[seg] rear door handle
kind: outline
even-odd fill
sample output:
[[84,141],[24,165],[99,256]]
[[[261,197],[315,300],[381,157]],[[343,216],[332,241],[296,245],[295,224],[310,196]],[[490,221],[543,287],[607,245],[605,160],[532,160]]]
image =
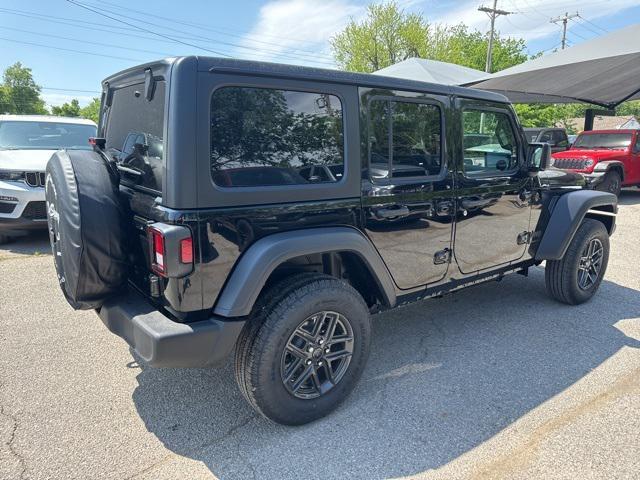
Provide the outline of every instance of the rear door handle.
[[374,211],[376,217],[383,219],[389,219],[405,217],[409,215],[411,210],[406,206],[398,206],[394,208],[381,208]]

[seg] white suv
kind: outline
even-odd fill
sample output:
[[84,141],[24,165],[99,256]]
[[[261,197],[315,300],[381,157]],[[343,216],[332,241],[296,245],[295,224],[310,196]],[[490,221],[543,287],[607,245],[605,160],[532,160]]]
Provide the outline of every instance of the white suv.
[[26,115],[0,115],[0,243],[4,243],[12,237],[34,229],[43,229],[47,226],[44,188],[45,182],[45,168],[52,154],[58,149],[91,149],[87,139],[96,135],[97,127],[93,121],[78,118]]

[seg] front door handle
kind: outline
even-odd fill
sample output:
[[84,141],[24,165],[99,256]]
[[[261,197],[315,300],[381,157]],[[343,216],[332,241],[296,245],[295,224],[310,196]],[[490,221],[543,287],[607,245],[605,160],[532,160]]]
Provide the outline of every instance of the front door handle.
[[384,219],[392,219],[404,217],[408,216],[411,212],[407,206],[402,206],[398,205],[398,206],[391,208],[383,208],[377,209],[373,212],[377,218]]

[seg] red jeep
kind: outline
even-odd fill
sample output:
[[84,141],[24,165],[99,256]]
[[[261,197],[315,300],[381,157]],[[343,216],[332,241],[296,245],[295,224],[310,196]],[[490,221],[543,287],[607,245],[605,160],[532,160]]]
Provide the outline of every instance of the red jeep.
[[640,186],[640,130],[632,130],[603,130],[582,132],[577,138],[569,150],[552,154],[553,166],[559,169],[569,170],[581,173],[586,177],[589,188],[613,193],[619,195],[621,187],[634,186]]

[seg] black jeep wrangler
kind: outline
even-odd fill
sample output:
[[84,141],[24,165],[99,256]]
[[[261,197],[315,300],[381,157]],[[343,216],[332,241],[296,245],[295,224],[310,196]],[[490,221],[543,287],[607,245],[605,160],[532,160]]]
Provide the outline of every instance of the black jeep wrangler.
[[597,291],[606,269],[617,208],[615,195],[558,184],[543,186],[538,175],[549,161],[549,144],[528,144],[514,112],[505,97],[483,91],[361,74],[225,59],[182,57],[147,64],[115,74],[104,81],[98,138],[92,139],[95,151],[59,151],[48,164],[46,190],[49,227],[59,282],[73,308],[94,309],[108,328],[125,340],[148,365],[162,367],[196,367],[220,364],[235,350],[235,373],[241,390],[253,408],[280,424],[303,424],[327,414],[351,393],[365,367],[371,340],[370,314],[516,272],[526,274],[529,267],[545,262],[548,293],[563,303],[577,304],[588,300]]

